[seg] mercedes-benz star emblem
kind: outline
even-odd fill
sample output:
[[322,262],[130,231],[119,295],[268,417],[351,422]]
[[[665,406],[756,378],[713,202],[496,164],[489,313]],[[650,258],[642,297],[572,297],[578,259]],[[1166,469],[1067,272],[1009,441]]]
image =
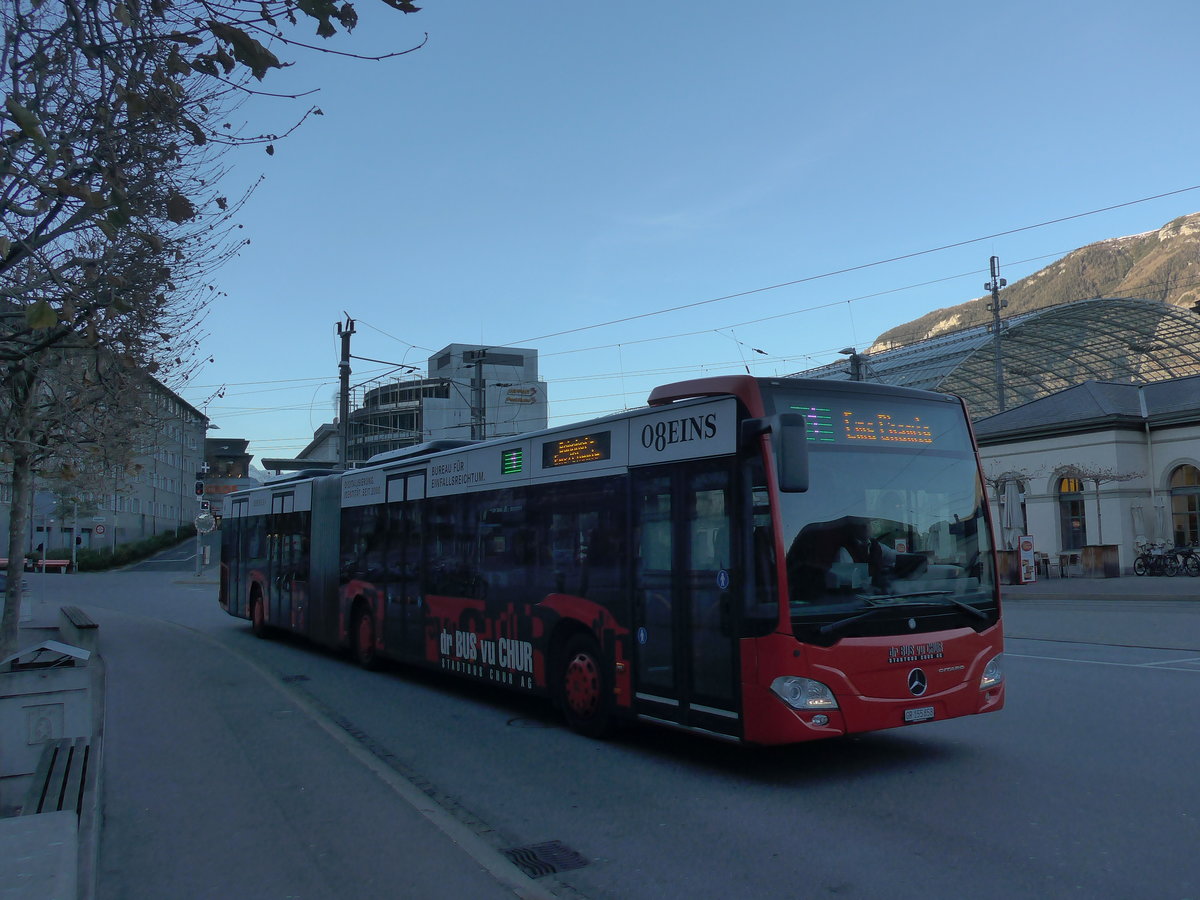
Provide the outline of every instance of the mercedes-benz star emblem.
[[915,696],[920,696],[924,694],[927,688],[927,678],[924,672],[919,668],[915,668],[908,674],[908,687],[911,693]]

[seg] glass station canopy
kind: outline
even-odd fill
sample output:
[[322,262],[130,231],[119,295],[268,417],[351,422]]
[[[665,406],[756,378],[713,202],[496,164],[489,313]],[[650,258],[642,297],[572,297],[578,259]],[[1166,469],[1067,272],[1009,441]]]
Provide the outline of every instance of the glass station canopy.
[[[1156,300],[1125,298],[1101,298],[1063,304],[1002,319],[1000,344],[1006,410],[1089,380],[1144,383],[1200,374],[1200,313]],[[863,380],[956,394],[966,399],[972,418],[979,419],[999,412],[995,371],[995,342],[989,325],[980,325],[889,350],[858,354]],[[850,366],[845,359],[798,373],[793,377],[850,380]]]

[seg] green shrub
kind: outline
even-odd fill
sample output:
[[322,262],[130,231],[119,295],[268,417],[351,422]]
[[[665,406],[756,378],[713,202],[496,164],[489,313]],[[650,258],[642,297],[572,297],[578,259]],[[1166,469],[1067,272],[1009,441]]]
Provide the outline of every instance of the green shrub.
[[[138,541],[119,545],[115,548],[81,549],[76,554],[77,570],[82,571],[96,571],[125,566],[142,560],[195,536],[195,526],[188,526],[169,531]],[[47,553],[47,558],[70,558],[70,550],[55,551],[62,554]]]

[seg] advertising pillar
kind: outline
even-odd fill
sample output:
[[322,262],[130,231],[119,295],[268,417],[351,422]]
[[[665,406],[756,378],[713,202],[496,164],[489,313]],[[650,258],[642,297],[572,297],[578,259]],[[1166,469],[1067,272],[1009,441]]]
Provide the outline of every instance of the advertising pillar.
[[1024,584],[1037,582],[1036,562],[1034,548],[1033,536],[1025,535],[1018,538],[1018,564],[1020,583]]

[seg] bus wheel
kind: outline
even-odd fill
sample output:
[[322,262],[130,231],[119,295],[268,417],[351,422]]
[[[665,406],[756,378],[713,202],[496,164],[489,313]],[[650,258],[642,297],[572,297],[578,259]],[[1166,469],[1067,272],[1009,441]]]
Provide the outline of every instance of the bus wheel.
[[568,640],[564,650],[559,683],[560,701],[567,723],[573,730],[591,737],[603,737],[611,728],[610,692],[605,677],[599,646],[590,635],[578,634]]
[[251,614],[251,622],[253,634],[260,639],[268,637],[269,627],[266,622],[264,602],[261,595],[257,595],[252,599]]
[[376,650],[374,638],[374,624],[369,607],[365,605],[359,607],[354,620],[353,637],[354,658],[363,669],[374,670],[379,666],[379,658]]

